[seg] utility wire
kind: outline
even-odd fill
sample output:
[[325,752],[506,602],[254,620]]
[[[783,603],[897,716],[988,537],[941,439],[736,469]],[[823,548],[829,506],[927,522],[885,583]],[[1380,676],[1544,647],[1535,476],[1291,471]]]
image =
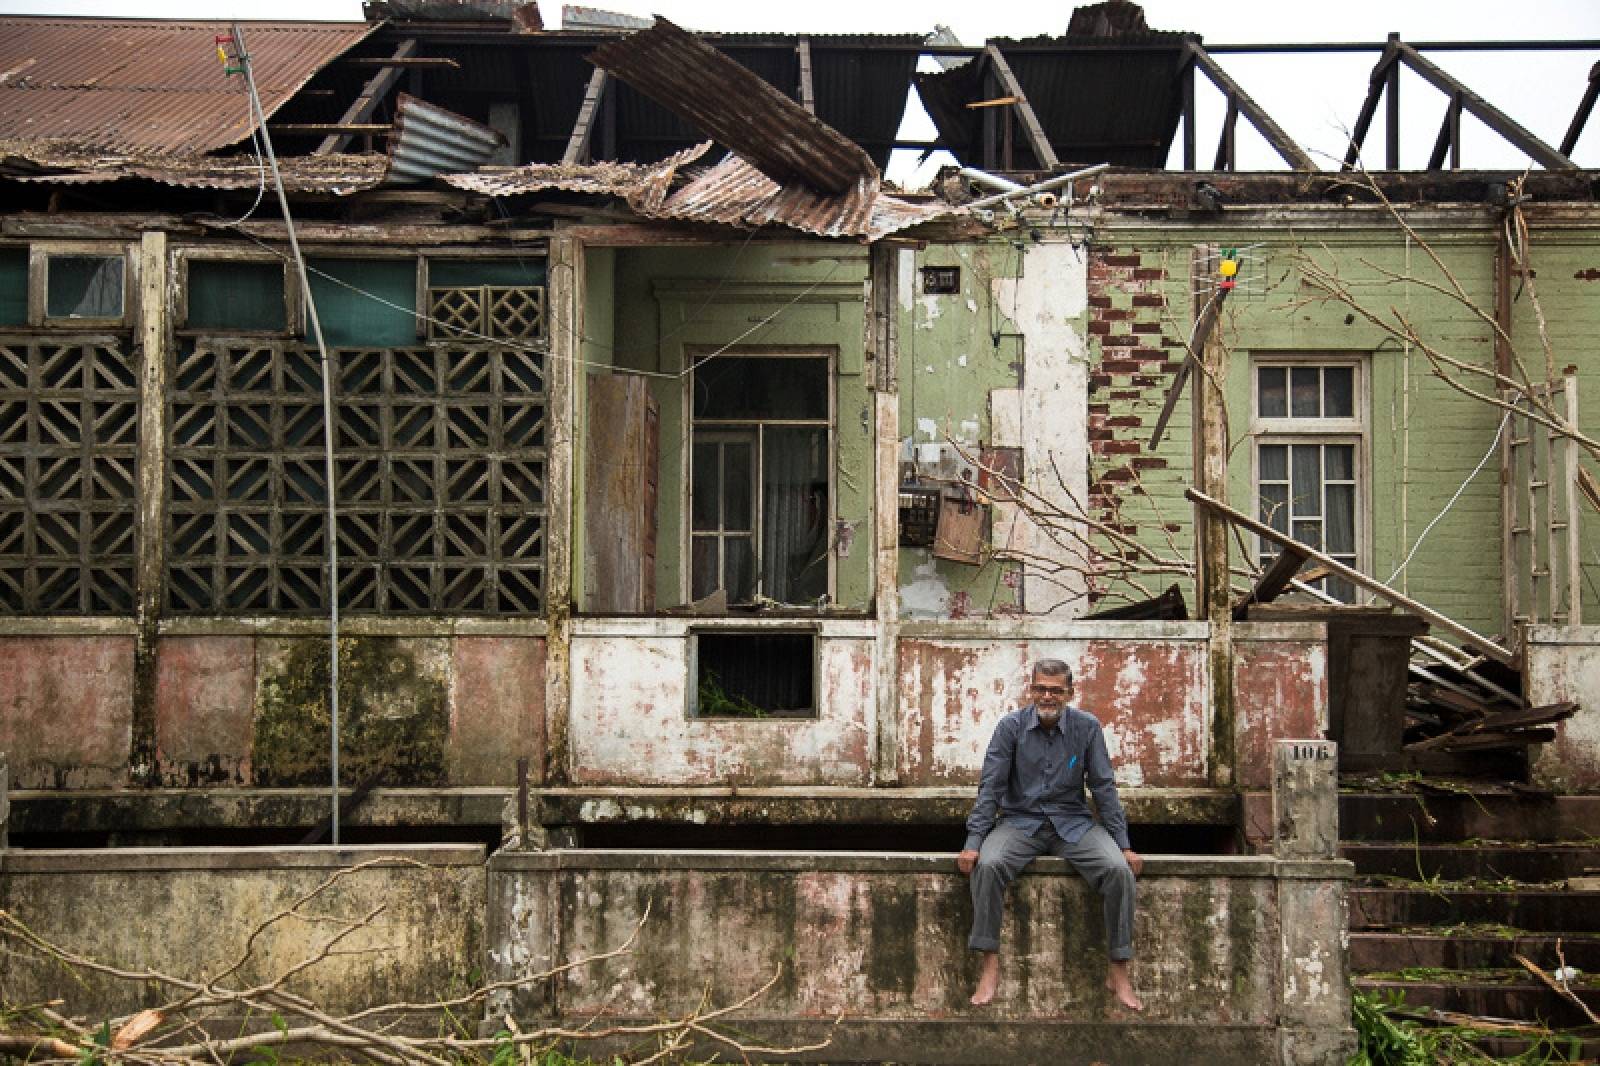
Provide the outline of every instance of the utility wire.
[[336,847],[340,844],[339,792],[340,716],[339,693],[339,588],[337,514],[334,457],[334,420],[330,361],[309,279],[253,73],[253,67],[240,24],[234,21],[230,29],[237,52],[236,60],[246,79],[254,121],[261,133],[307,309],[321,360],[324,425],[325,474],[327,491],[330,628],[330,768],[331,842]]

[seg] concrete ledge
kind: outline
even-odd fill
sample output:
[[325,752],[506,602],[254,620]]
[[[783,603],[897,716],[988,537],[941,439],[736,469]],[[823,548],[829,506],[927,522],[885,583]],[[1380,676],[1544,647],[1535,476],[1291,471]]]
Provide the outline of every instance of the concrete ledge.
[[[641,871],[855,872],[876,874],[956,874],[955,851],[940,853],[858,852],[730,851],[711,850],[667,851],[635,849],[558,849],[540,852],[498,851],[491,860],[496,871]],[[1265,856],[1192,856],[1146,855],[1143,881],[1158,878],[1272,878],[1280,875],[1278,861]],[[1030,865],[1024,877],[1077,877],[1063,860],[1044,856]],[[1297,863],[1301,876],[1348,877],[1353,866],[1344,860],[1320,863]]]
[[[591,825],[651,822],[716,826],[833,824],[910,825],[961,825],[970,811],[974,789],[965,786],[950,788],[781,788],[747,789],[720,787],[648,788],[614,787],[535,789],[535,817],[545,825]],[[226,827],[280,828],[313,825],[327,817],[328,792],[318,788],[246,789],[218,788],[41,790],[14,790],[11,828],[14,833],[121,832]],[[466,787],[449,789],[376,788],[346,822],[358,826],[499,825],[513,788]],[[1124,807],[1134,824],[1229,826],[1239,824],[1239,795],[1219,789],[1129,788],[1120,791]]]
[[138,632],[137,621],[130,617],[56,616],[17,616],[0,620],[0,636],[136,636]]
[[194,848],[125,848],[41,850],[12,850],[6,853],[6,873],[15,875],[32,874],[148,871],[163,873],[182,871],[333,869],[392,859],[394,866],[465,867],[482,866],[487,854],[482,845],[387,845],[375,846],[238,848],[218,847]]
[[1205,622],[1175,621],[1069,621],[1036,616],[1023,619],[973,619],[954,621],[907,621],[902,624],[899,631],[902,638],[920,640],[1010,639],[1023,640],[1145,639],[1163,641],[1204,641],[1208,638],[1209,624]]
[[[549,629],[546,621],[531,619],[505,619],[467,616],[457,617],[379,617],[359,615],[341,616],[340,636],[442,637],[447,636],[515,636],[544,637]],[[157,632],[163,636],[326,636],[330,625],[326,619],[285,617],[177,617],[161,620]]]

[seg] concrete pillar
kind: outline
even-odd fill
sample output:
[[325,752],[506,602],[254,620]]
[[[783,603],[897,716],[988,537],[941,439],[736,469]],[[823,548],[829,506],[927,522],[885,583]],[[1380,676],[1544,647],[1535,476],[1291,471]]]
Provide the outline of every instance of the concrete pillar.
[[9,781],[8,758],[6,753],[0,751],[0,868],[3,868],[3,857],[8,844],[9,810]]
[[1274,743],[1274,772],[1272,792],[1274,854],[1281,859],[1331,859],[1337,857],[1338,841],[1337,770],[1337,745],[1327,741],[1301,740],[1279,740]]
[[1338,857],[1337,745],[1326,741],[1280,740],[1274,744],[1273,811],[1273,846],[1277,861],[1280,932],[1279,1062],[1294,1066],[1344,1061],[1355,1049],[1348,975],[1348,912],[1347,883],[1353,867]]

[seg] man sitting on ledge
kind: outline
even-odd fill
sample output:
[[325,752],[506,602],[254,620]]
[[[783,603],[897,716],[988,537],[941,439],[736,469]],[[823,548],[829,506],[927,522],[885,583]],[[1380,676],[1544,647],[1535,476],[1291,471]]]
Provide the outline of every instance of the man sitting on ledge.
[[[997,725],[984,759],[977,799],[967,822],[968,837],[956,863],[970,877],[974,916],[968,947],[983,954],[978,984],[970,1002],[981,1007],[995,999],[1000,979],[998,936],[1006,887],[1041,853],[1048,852],[1066,860],[1103,898],[1109,965],[1106,984],[1120,1005],[1135,1012],[1144,1008],[1130,981],[1136,877],[1144,861],[1132,850],[1100,722],[1091,714],[1068,705],[1074,691],[1070,667],[1058,659],[1041,659],[1033,667],[1030,690],[1034,703],[1006,715]],[[1085,782],[1094,797],[1103,826],[1094,822],[1084,799]]]

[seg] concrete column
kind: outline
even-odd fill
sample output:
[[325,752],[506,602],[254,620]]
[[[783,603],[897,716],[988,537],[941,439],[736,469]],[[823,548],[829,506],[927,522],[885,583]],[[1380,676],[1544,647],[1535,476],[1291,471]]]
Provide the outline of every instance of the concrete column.
[[1337,745],[1329,741],[1279,740],[1274,744],[1274,772],[1272,793],[1274,854],[1281,859],[1332,859],[1337,857],[1338,842]]
[[138,252],[138,297],[135,342],[141,355],[140,364],[136,602],[137,631],[133,685],[131,741],[129,773],[133,783],[154,783],[157,777],[155,682],[157,634],[161,613],[165,547],[164,517],[168,483],[165,468],[165,388],[170,360],[169,317],[170,270],[167,235],[163,232],[143,233]]
[[577,330],[583,298],[583,247],[572,237],[560,237],[551,241],[548,260],[548,322],[550,346],[546,377],[548,430],[545,610],[548,625],[545,698],[546,756],[543,777],[546,783],[565,784],[570,771],[569,754],[573,513],[572,475],[574,450],[573,375],[580,348]]
[[1279,1061],[1287,1066],[1342,1062],[1354,1051],[1347,945],[1348,913],[1347,884],[1353,867],[1338,857],[1337,747],[1333,742],[1282,740],[1274,744],[1273,811],[1273,842],[1278,880],[1280,936]]
[[899,602],[899,551],[898,484],[900,408],[897,388],[898,322],[903,275],[910,276],[912,251],[886,246],[873,247],[864,343],[872,361],[874,409],[873,605],[876,624],[875,702],[876,728],[874,735],[872,782],[878,786],[898,783],[900,739],[901,694],[898,679]]

